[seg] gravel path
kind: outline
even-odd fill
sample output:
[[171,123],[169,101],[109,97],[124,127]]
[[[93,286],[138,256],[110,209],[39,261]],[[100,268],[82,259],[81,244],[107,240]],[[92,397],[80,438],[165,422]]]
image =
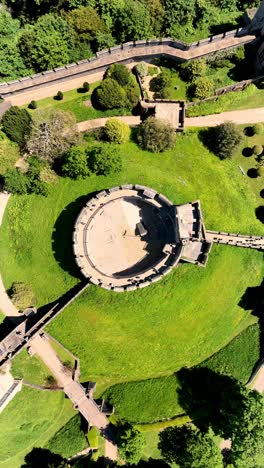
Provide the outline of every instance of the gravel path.
[[225,112],[218,114],[214,114],[206,116],[194,117],[185,118],[185,127],[212,127],[220,124],[226,121],[232,121],[238,124],[250,124],[260,122],[264,122],[264,107],[262,108],[250,109],[234,111]]

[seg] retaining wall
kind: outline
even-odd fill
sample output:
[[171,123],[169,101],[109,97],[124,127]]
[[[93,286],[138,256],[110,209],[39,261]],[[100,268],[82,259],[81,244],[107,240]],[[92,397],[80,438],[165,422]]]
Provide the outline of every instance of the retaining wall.
[[[189,57],[184,53],[195,50],[196,48],[198,52],[201,47],[227,39],[244,37],[247,31],[240,28],[225,33],[212,36],[203,40],[187,44],[181,41],[170,38],[142,40],[128,42],[96,53],[96,56],[89,59],[81,60],[81,61],[33,75],[29,77],[25,77],[5,83],[0,83],[0,96],[7,97],[14,93],[22,93],[36,87],[48,86],[52,83],[59,83],[74,77],[79,77],[86,76],[90,73],[100,72],[107,68],[111,64],[117,62],[124,62],[133,59],[159,56],[164,54],[169,56],[176,60],[182,61],[196,57]],[[250,36],[246,36],[245,41],[237,44],[228,44],[223,49],[237,47],[244,43],[251,42]],[[207,50],[207,52],[196,53],[196,56],[209,55],[216,52],[211,52]],[[252,36],[252,42],[256,37]]]

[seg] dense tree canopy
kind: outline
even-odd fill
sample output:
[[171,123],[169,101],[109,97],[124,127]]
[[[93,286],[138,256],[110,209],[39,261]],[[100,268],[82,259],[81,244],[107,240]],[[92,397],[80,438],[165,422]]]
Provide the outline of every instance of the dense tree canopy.
[[150,117],[140,126],[138,134],[138,142],[142,148],[154,152],[161,152],[166,150],[172,148],[175,142],[175,132],[169,123],[159,120],[154,117]]
[[227,121],[215,127],[208,130],[208,145],[212,151],[216,154],[222,159],[226,159],[231,157],[234,150],[241,141],[242,139],[242,134],[240,129],[235,123]]
[[63,174],[69,177],[77,179],[87,177],[90,173],[88,166],[86,150],[84,146],[73,146],[65,155],[63,165]]
[[3,130],[10,139],[18,144],[22,148],[23,148],[28,138],[31,131],[32,124],[32,120],[30,115],[26,109],[22,109],[16,106],[12,106],[11,108],[7,110],[2,118],[1,123]]
[[129,425],[125,425],[120,427],[117,435],[117,441],[116,441],[119,451],[120,458],[126,461],[130,464],[137,464],[141,457],[142,451],[145,445],[145,439],[143,434]]
[[213,439],[213,434],[211,430],[209,433],[201,433],[195,426],[185,425],[184,426],[165,429],[160,435],[160,440],[159,447],[165,460],[171,463],[175,463],[182,468],[223,468],[223,462],[221,453]]
[[92,172],[98,175],[108,175],[112,173],[117,173],[121,171],[122,167],[122,161],[118,149],[115,145],[111,144],[103,143],[105,144],[96,145],[89,150],[87,150],[88,158],[88,165]]
[[100,107],[104,109],[121,108],[125,106],[127,102],[126,92],[115,80],[111,78],[106,78],[101,84],[95,91],[96,99]]

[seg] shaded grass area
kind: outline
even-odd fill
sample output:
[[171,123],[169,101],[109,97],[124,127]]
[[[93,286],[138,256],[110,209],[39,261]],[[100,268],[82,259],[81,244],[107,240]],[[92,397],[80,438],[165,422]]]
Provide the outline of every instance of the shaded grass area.
[[[90,85],[90,91],[86,93],[78,93],[77,89],[67,91],[63,93],[63,101],[56,100],[52,97],[50,97],[37,101],[38,106],[37,110],[33,110],[29,109],[27,105],[21,107],[26,108],[31,113],[33,117],[38,113],[38,110],[44,110],[48,113],[54,110],[69,111],[75,115],[77,122],[104,117],[108,117],[122,115],[131,115],[131,110],[127,109],[118,109],[100,110],[96,109],[89,103],[91,99],[91,95],[93,91],[101,82],[97,82]],[[85,101],[87,103],[85,106]]]
[[117,416],[122,420],[132,423],[151,423],[165,419],[171,418],[184,412],[177,400],[177,389],[179,384],[176,376],[171,376],[166,378],[152,379],[136,382],[130,382],[113,386],[106,391],[103,395],[105,399],[113,404],[115,408]]
[[192,117],[224,112],[234,110],[252,109],[262,107],[264,106],[264,89],[258,89],[255,84],[250,84],[245,90],[241,91],[231,92],[225,95],[217,97],[215,100],[200,103],[187,109],[187,117]]
[[249,327],[236,337],[226,346],[217,353],[201,364],[202,367],[206,367],[217,373],[224,374],[246,383],[249,379],[252,373],[254,367],[260,358],[260,332],[258,324],[256,324]]
[[19,468],[22,464],[24,457],[34,447],[43,447],[75,413],[69,400],[66,400],[63,393],[57,392],[38,391],[30,388],[23,388],[9,404],[1,415],[0,422],[0,468]]
[[[214,246],[206,269],[187,264],[181,265],[161,282],[143,290],[120,295],[92,286],[52,323],[47,330],[81,359],[82,380],[93,379],[98,382],[98,392],[117,382],[146,379],[171,374],[183,366],[193,366],[204,360],[224,346],[236,335],[255,321],[253,317],[238,306],[240,299],[247,287],[259,284],[262,278],[262,254],[225,246]],[[12,281],[22,281],[31,284],[40,306],[54,301],[80,280],[72,252],[72,231],[76,217],[91,192],[124,183],[144,183],[169,197],[173,202],[179,204],[200,198],[206,226],[212,229],[262,235],[263,225],[255,218],[255,208],[259,205],[258,192],[247,178],[242,175],[238,167],[238,161],[220,161],[205,148],[194,131],[178,137],[175,149],[162,154],[152,154],[141,150],[132,142],[122,146],[123,172],[107,177],[92,176],[84,180],[59,179],[47,198],[35,196],[11,197],[0,233],[1,271],[6,288],[10,288]]]
[[88,446],[87,441],[83,432],[81,428],[81,418],[79,414],[77,414],[68,421],[63,428],[62,428],[51,438],[46,446],[51,452],[56,453],[60,455],[65,458],[69,458],[79,452],[83,450]]
[[26,350],[27,349],[23,349],[12,361],[12,373],[15,378],[23,379],[29,383],[41,385],[47,385],[47,378],[51,375],[49,370],[43,363],[38,356],[30,356]]
[[1,132],[0,133],[0,176],[5,174],[6,170],[9,169],[13,168],[16,162],[19,158],[19,154],[18,147],[16,143],[12,142]]

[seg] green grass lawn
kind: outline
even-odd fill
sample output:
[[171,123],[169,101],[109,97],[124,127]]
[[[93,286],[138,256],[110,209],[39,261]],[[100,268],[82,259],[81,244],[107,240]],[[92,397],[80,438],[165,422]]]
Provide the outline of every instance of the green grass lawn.
[[18,147],[16,143],[12,142],[1,132],[0,133],[0,176],[5,174],[3,173],[5,173],[7,169],[9,169],[13,168],[16,162],[19,158],[19,154]]
[[25,349],[15,357],[12,361],[12,373],[14,377],[19,379],[23,378],[26,382],[34,384],[43,385],[47,385],[47,379],[51,374],[49,370],[43,363],[38,356],[30,356]]
[[225,95],[219,97],[214,100],[201,103],[191,107],[187,108],[187,117],[193,117],[202,115],[206,115],[223,112],[235,110],[252,109],[262,107],[264,107],[264,89],[258,89],[253,83],[243,91],[231,92]]
[[0,468],[20,468],[23,462],[25,455],[31,451],[33,447],[44,447],[48,442],[66,423],[71,418],[76,414],[72,408],[71,402],[65,399],[63,392],[54,392],[40,391],[29,388],[23,388],[8,405],[1,415],[0,422]]
[[41,110],[41,111],[45,110],[46,114],[56,109],[73,112],[76,118],[77,122],[104,117],[108,117],[122,115],[130,115],[132,110],[126,109],[116,109],[104,110],[106,111],[95,109],[94,107],[85,105],[85,101],[90,102],[91,95],[93,90],[101,83],[97,82],[90,85],[90,91],[86,93],[78,93],[77,89],[69,91],[63,93],[63,100],[59,101],[54,99],[54,97],[50,97],[37,101],[38,107],[36,110],[29,109],[27,105],[21,106],[27,109],[33,117]]
[[[51,324],[47,330],[81,359],[82,380],[93,379],[98,382],[98,392],[117,382],[146,379],[171,374],[182,366],[193,366],[206,359],[224,346],[235,336],[255,321],[248,311],[243,311],[237,304],[247,288],[261,283],[263,262],[261,253],[223,246],[214,246],[207,268],[203,269],[189,264],[182,265],[161,282],[143,290],[120,295],[92,286]],[[177,204],[197,199],[201,200],[205,223],[208,228],[262,235],[263,225],[255,218],[255,210],[261,199],[252,181],[242,175],[238,167],[240,160],[220,161],[203,146],[196,131],[178,137],[175,149],[163,154],[153,154],[140,150],[134,142],[121,147],[124,165],[122,173],[107,177],[92,177],[79,181],[61,179],[52,188],[48,198],[31,195],[22,197],[12,196],[0,232],[1,273],[7,289],[13,281],[24,281],[32,285],[40,306],[52,302],[80,280],[75,276],[77,271],[72,254],[72,230],[75,220],[89,193],[124,182],[143,183],[163,193]]]

